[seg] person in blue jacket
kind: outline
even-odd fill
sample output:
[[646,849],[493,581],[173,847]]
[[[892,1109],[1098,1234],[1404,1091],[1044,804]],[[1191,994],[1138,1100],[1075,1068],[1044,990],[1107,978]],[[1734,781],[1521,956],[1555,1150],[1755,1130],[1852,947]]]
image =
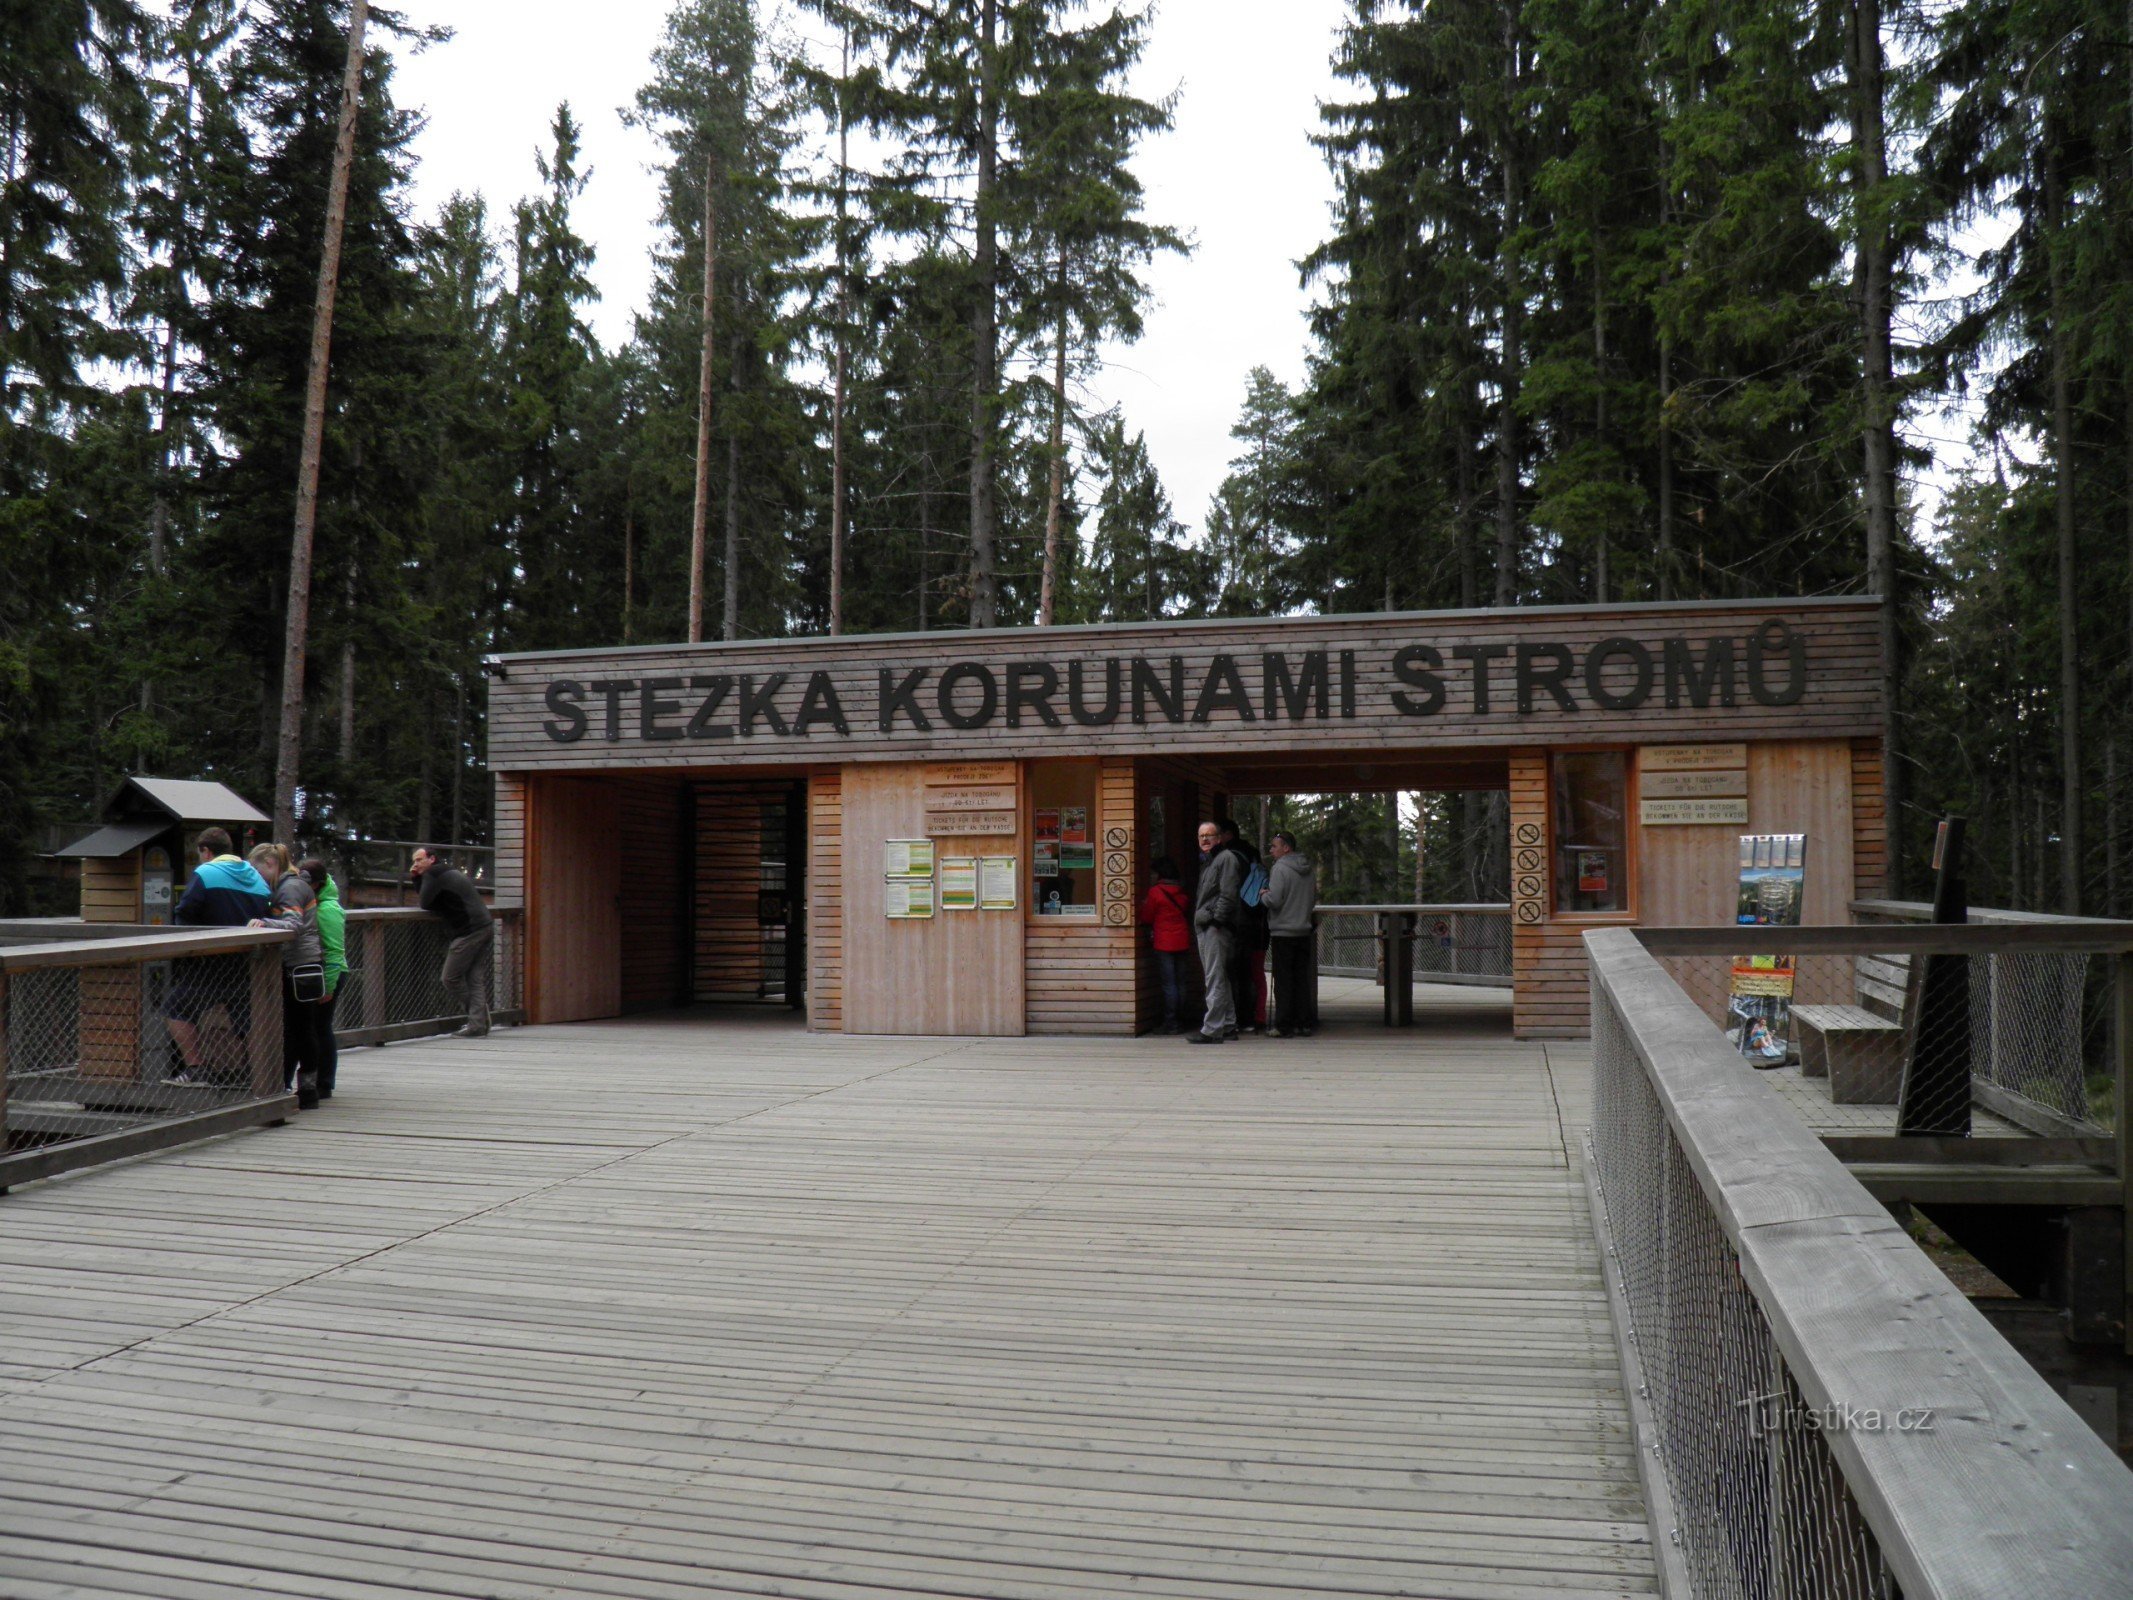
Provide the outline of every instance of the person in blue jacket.
[[[177,1046],[183,1063],[168,1081],[185,1084],[209,1081],[209,1067],[203,1058],[200,1032],[209,1012],[219,1006],[227,1013],[232,1031],[239,1039],[248,1035],[250,1020],[248,967],[243,955],[203,957],[180,962],[164,1007],[170,1036]],[[271,909],[271,889],[249,862],[234,854],[229,834],[218,826],[203,830],[197,840],[198,862],[172,916],[178,925],[197,927],[242,927]]]

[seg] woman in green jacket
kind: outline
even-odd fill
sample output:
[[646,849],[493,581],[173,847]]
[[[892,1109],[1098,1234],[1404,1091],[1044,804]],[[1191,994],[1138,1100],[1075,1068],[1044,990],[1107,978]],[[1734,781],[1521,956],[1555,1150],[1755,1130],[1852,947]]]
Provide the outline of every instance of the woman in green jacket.
[[332,1098],[339,1055],[334,1021],[338,988],[349,968],[345,952],[346,914],[335,883],[322,860],[311,857],[299,869],[317,894],[317,924],[322,950],[325,995],[318,1027],[320,1054],[318,1093],[321,1100]]

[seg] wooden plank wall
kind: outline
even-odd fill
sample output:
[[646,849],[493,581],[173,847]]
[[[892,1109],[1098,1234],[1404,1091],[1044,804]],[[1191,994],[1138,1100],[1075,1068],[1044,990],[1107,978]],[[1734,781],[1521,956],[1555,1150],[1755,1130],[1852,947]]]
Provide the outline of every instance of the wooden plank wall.
[[87,922],[138,923],[141,917],[141,855],[136,849],[121,857],[105,859],[86,858],[81,861],[81,918]]
[[[1513,923],[1513,1025],[1516,1036],[1534,1038],[1583,1037],[1590,1031],[1590,1013],[1585,958],[1581,940],[1584,924],[1557,923],[1551,919],[1536,925]],[[1521,824],[1537,824],[1545,841],[1548,823],[1548,759],[1544,752],[1531,751],[1514,754],[1509,761],[1510,805],[1509,825],[1516,840]]]
[[621,1008],[621,858],[616,846],[621,816],[618,793],[612,781],[550,775],[540,776],[529,789],[527,817],[527,980],[530,1020],[541,1024],[619,1015]]
[[1027,892],[1019,893],[1015,911],[936,912],[932,919],[892,920],[883,915],[883,847],[886,840],[923,837],[927,788],[924,764],[846,766],[841,785],[843,854],[847,869],[844,885],[844,1028],[853,1033],[1019,1036],[1026,1032],[1023,926]]
[[666,774],[630,774],[609,779],[615,790],[620,822],[621,890],[627,905],[620,924],[621,1006],[625,1012],[669,1007],[688,1000],[688,969],[685,955],[689,912],[685,869],[682,862],[685,790],[681,781]]
[[494,777],[492,843],[495,850],[492,875],[494,897],[497,901],[523,903],[525,892],[525,832],[527,777],[517,773],[495,772]]
[[759,906],[763,844],[762,807],[787,796],[792,786],[785,780],[757,782],[741,781],[699,785],[695,792],[695,921],[694,990],[697,1000],[750,1000],[762,998],[766,987]]
[[1851,741],[1851,777],[1853,829],[1853,869],[1857,898],[1880,898],[1888,893],[1890,844],[1882,753],[1879,739],[1863,738]]
[[[1026,965],[1028,1032],[1032,1034],[1129,1036],[1139,1031],[1140,960],[1134,919],[1135,889],[1140,877],[1134,763],[1130,758],[1106,758],[1099,769],[1095,826],[1099,868],[1099,900],[1104,919],[1093,923],[1034,916],[1027,918],[1023,958]],[[1111,843],[1112,830],[1124,830],[1124,847]],[[1112,884],[1123,883],[1124,897],[1112,893]]]
[[808,781],[808,984],[807,1011],[809,1027],[817,1031],[842,1031],[843,1023],[844,918],[842,801],[841,772],[832,770],[813,774]]

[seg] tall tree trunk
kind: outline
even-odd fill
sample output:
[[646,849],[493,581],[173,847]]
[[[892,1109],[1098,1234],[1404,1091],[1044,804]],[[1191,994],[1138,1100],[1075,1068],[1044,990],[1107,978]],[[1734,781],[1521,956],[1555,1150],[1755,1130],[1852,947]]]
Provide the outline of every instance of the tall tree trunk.
[[454,737],[452,748],[452,773],[450,791],[450,844],[456,847],[466,842],[464,810],[468,700],[467,693],[467,673],[461,672],[455,683]]
[[1900,755],[1900,647],[1898,577],[1894,558],[1896,497],[1893,368],[1891,346],[1893,248],[1888,220],[1884,212],[1887,166],[1881,0],[1854,0],[1852,109],[1854,145],[1859,164],[1854,207],[1858,230],[1856,255],[1862,332],[1863,452],[1867,585],[1878,599],[1884,798],[1889,837],[1888,866],[1891,893],[1900,896],[1908,877],[1902,834],[1904,771]]
[[621,622],[623,643],[627,645],[633,641],[633,609],[635,546],[633,484],[626,492],[624,528],[624,575]]
[[2114,729],[2106,738],[2104,764],[2106,810],[2105,825],[2106,864],[2105,915],[2115,918],[2120,914],[2120,800],[2116,782],[2118,738]]
[[[1607,371],[1608,364],[1605,275],[1602,251],[1595,245],[1593,268],[1593,330],[1595,373],[1595,439],[1604,450],[1609,439]],[[1594,585],[1594,602],[1603,605],[1608,602],[1610,587],[1610,540],[1604,524],[1596,538]]]
[[1518,102],[1521,85],[1521,45],[1515,5],[1506,4],[1503,14],[1505,97],[1501,148],[1503,212],[1502,229],[1503,294],[1498,433],[1495,604],[1506,607],[1516,602],[1519,576],[1520,439],[1517,406],[1521,372],[1521,346],[1524,294],[1518,234],[1522,224],[1523,188],[1517,148]]
[[337,748],[339,796],[343,810],[343,828],[350,828],[346,813],[349,780],[355,766],[356,690],[357,657],[354,620],[358,580],[358,564],[352,552],[344,572],[344,609],[348,624],[342,647],[339,676],[340,699],[338,744]]
[[835,244],[837,280],[832,423],[832,492],[831,501],[829,633],[833,638],[843,633],[846,506],[845,418],[848,321],[848,125],[843,98],[850,71],[850,31],[848,25],[842,32],[839,87],[836,240]]
[[[1676,548],[1676,476],[1671,419],[1673,345],[1671,334],[1662,319],[1658,332],[1657,349],[1656,534],[1657,596],[1662,601],[1674,599]],[[1672,180],[1670,172],[1663,172],[1660,187],[1660,208],[1663,250],[1660,280],[1663,288],[1670,280],[1672,203]]]
[[[723,527],[723,586],[721,636],[728,641],[738,640],[738,621],[740,576],[740,458],[739,431],[732,416],[729,390],[729,411],[726,446],[726,468]],[[742,355],[741,342],[737,331],[732,335],[729,356],[732,367],[732,387],[737,390],[740,378]]]
[[1476,498],[1473,477],[1473,441],[1463,414],[1455,433],[1455,475],[1458,509],[1458,563],[1459,605],[1466,610],[1478,605],[1478,537],[1475,525]]
[[717,169],[714,156],[707,151],[704,164],[703,253],[700,364],[698,395],[699,406],[689,578],[688,642],[703,641],[704,566],[710,491],[710,463],[715,337],[716,220],[715,199]]
[[1398,903],[1400,896],[1401,876],[1401,859],[1400,795],[1397,790],[1386,795],[1387,805],[1386,840],[1388,859],[1385,882],[1387,903]]
[[996,508],[992,433],[997,381],[997,255],[995,197],[998,126],[996,42],[998,0],[980,0],[979,76],[980,97],[977,160],[974,339],[975,355],[970,419],[971,437],[970,485],[971,581],[970,625],[975,628],[993,627],[997,623]]
[[367,0],[352,0],[347,46],[311,336],[285,619],[285,641],[277,748],[274,814],[277,838],[293,846],[296,842],[295,798],[299,780],[304,684],[311,583],[332,329],[361,91]]
[[2044,144],[2046,220],[2045,241],[2051,314],[2050,354],[2054,449],[2060,651],[2059,716],[2063,784],[2060,874],[2060,905],[2065,915],[2080,915],[2083,877],[2083,779],[2081,753],[2077,551],[2073,462],[2073,404],[2061,260],[2064,217],[2063,180],[2056,127],[2047,122]]
[[930,454],[920,462],[920,535],[918,601],[918,631],[925,632],[929,629],[930,567],[930,552],[933,540],[933,496],[931,482],[931,463]]
[[1058,283],[1060,305],[1055,339],[1049,473],[1040,601],[1040,625],[1051,626],[1055,619],[1064,488],[1066,391],[1068,312],[1065,298],[1067,273],[1065,257],[1061,254]]

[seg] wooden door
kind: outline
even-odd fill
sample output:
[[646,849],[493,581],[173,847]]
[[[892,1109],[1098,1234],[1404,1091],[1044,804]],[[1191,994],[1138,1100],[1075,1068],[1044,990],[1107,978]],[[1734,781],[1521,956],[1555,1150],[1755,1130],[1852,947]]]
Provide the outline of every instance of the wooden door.
[[553,1023],[619,1015],[621,1010],[621,805],[617,790],[607,779],[542,775],[528,786],[526,887],[528,1006],[532,1022]]

